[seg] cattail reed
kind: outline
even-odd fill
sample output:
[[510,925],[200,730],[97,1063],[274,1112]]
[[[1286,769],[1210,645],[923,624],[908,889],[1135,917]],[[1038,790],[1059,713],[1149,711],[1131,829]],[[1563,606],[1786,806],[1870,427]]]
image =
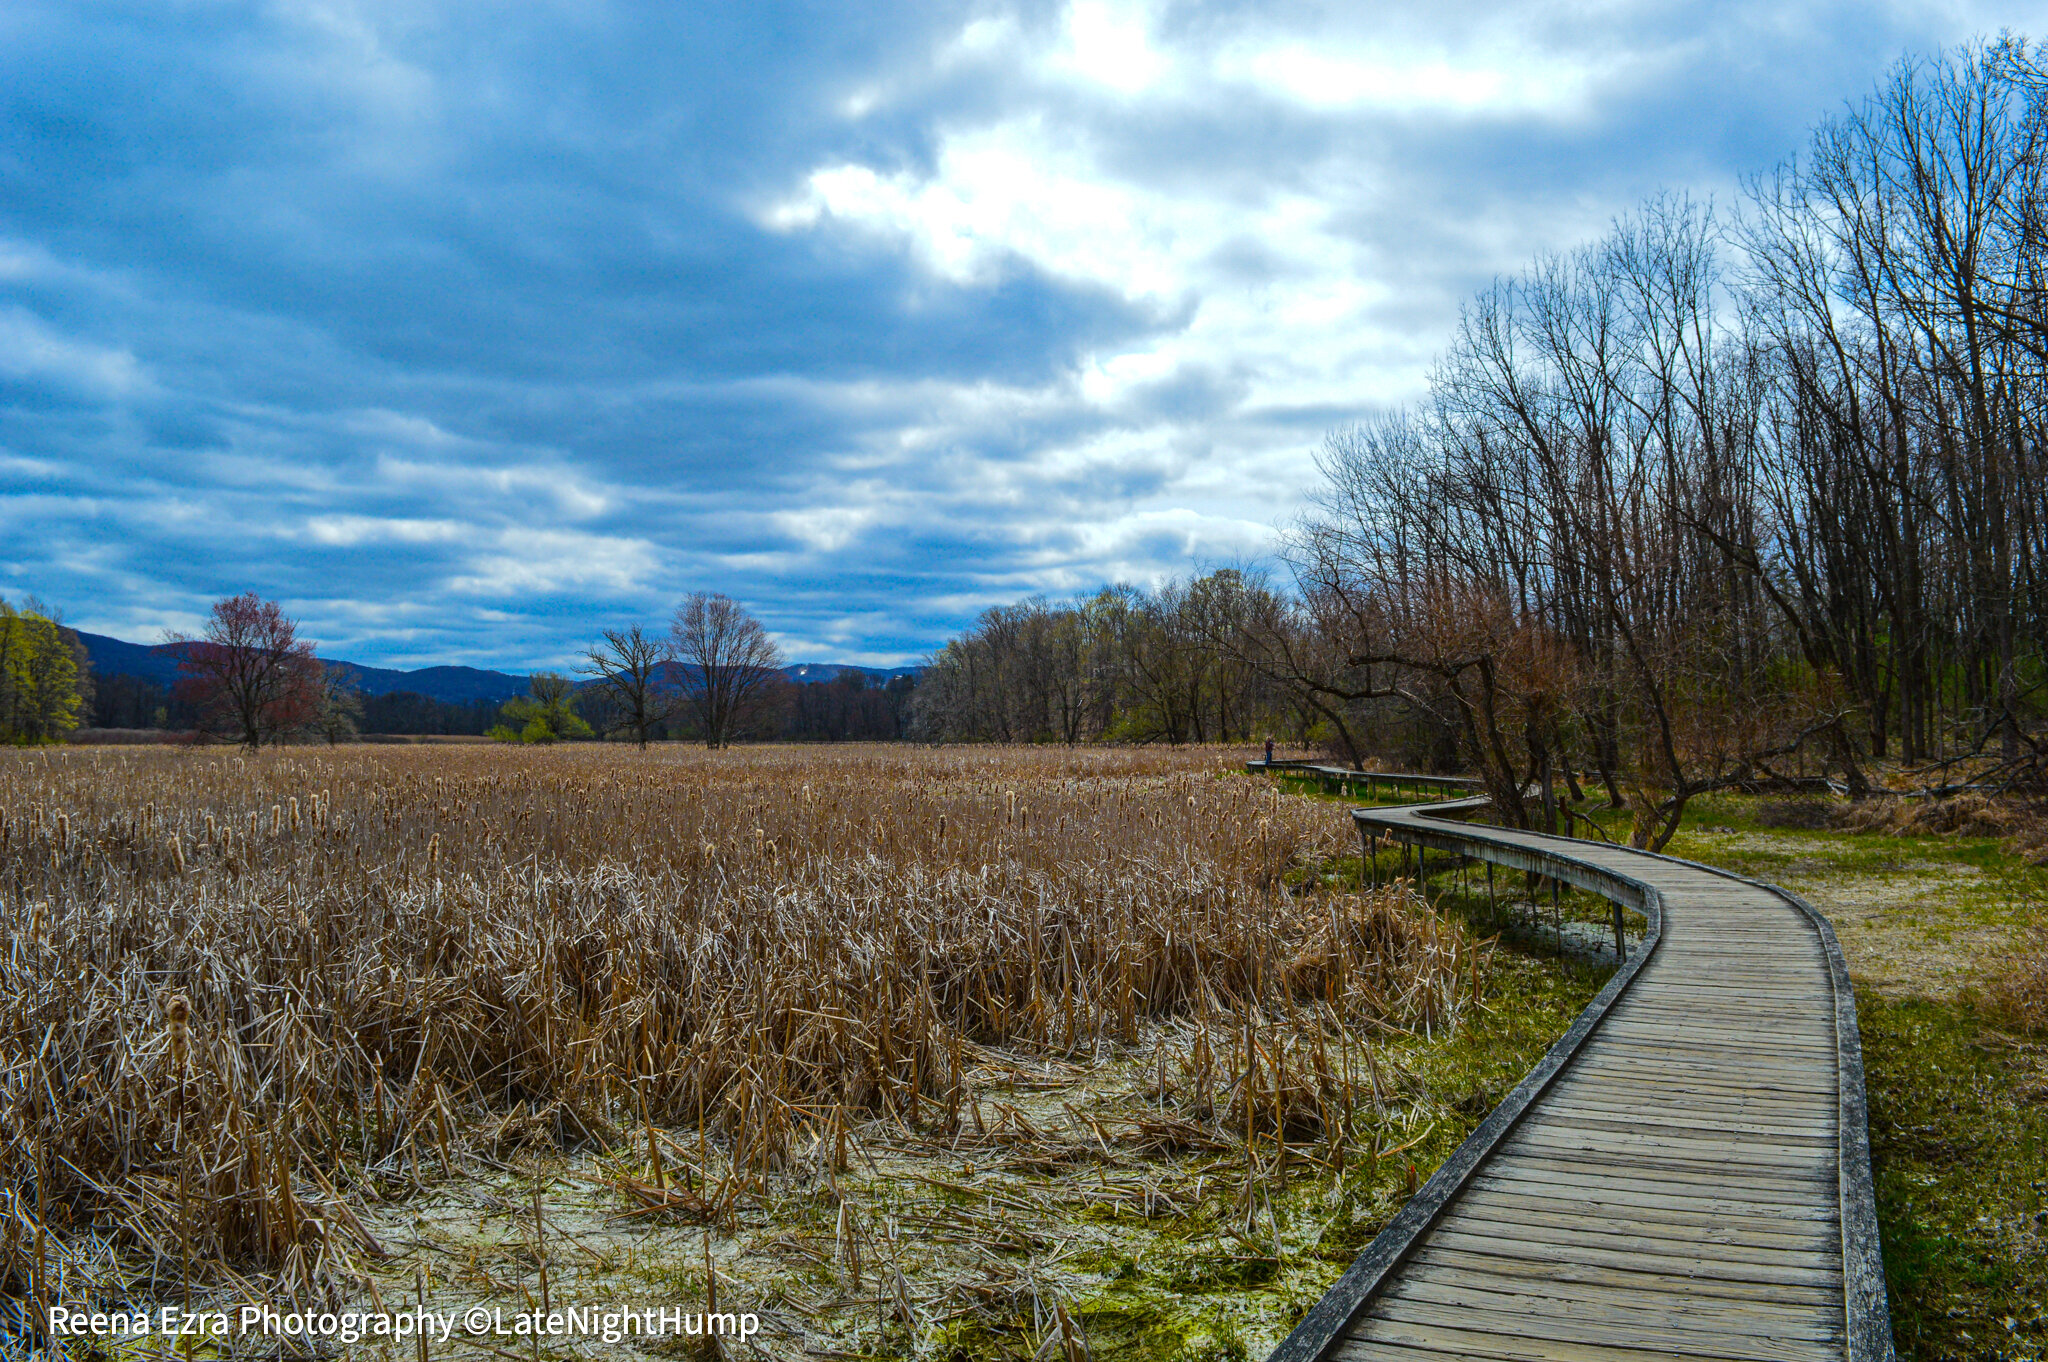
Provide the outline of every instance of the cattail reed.
[[[1214,1136],[1277,1152],[1329,1137],[1354,1095],[1325,1038],[1348,1028],[1453,1026],[1476,978],[1465,941],[1397,887],[1366,896],[1297,885],[1305,868],[1352,849],[1328,807],[1252,792],[1217,754],[963,749],[631,749],[595,745],[546,751],[469,747],[0,754],[0,1067],[0,1186],[36,1187],[72,1226],[93,1225],[142,1258],[175,1245],[201,1275],[228,1266],[317,1294],[375,1243],[345,1211],[349,1187],[400,1196],[422,1176],[525,1144],[644,1151],[658,1195],[689,1194],[722,1220],[814,1147],[836,1174],[858,1154],[848,1127],[869,1117],[940,1134],[985,1126],[990,1108],[970,1087],[971,1056],[993,1047],[1084,1058],[1170,1036],[1150,1065],[1159,1104],[1212,1121]],[[35,1241],[19,1234],[0,1242],[0,1277],[29,1281]],[[862,1280],[859,1217],[840,1205],[840,1271]]]

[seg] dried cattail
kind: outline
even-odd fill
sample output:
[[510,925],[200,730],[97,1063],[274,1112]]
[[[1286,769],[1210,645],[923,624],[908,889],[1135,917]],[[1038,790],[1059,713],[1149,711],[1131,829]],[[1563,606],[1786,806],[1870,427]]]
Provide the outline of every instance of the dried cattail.
[[[701,1198],[700,1219],[729,1226],[810,1137],[833,1178],[869,1156],[855,1130],[877,1116],[918,1137],[1045,1141],[1054,1136],[972,1090],[973,1044],[1084,1057],[1180,1027],[1152,1064],[1157,1120],[1202,1122],[1201,1140],[1296,1149],[1348,1109],[1348,1069],[1317,1048],[1342,1020],[1442,1028],[1476,989],[1470,956],[1396,889],[1374,896],[1282,893],[1281,871],[1347,849],[1327,808],[1258,797],[1203,770],[1200,753],[736,751],[658,761],[593,745],[545,754],[476,749],[369,749],[252,764],[172,751],[60,774],[0,762],[1,827],[79,839],[133,837],[168,854],[37,863],[26,912],[0,925],[25,952],[121,926],[124,956],[183,1006],[162,1058],[185,1071],[180,1111],[211,1143],[173,1163],[143,1084],[74,1109],[76,1165],[57,1165],[50,1186],[126,1246],[193,1244],[195,1271],[282,1272],[306,1287],[350,1280],[323,1246],[335,1212],[296,1185],[370,1196],[381,1177],[433,1159],[459,1172],[463,1150],[639,1128],[660,1191]],[[120,983],[82,970],[80,992],[49,1041],[79,1071],[125,1044]],[[237,855],[234,834],[263,779],[310,791],[272,804],[272,833],[308,818],[324,834]],[[47,1001],[0,996],[0,1032],[41,1035]],[[32,1184],[31,1148],[0,1133],[0,1186]],[[235,1018],[216,1067],[191,1037],[192,1014]],[[31,1128],[28,1086],[0,1091],[0,1132]],[[863,1272],[860,1217],[846,1209],[841,1267]],[[186,1186],[189,1198],[121,1200],[114,1186]],[[16,832],[0,832],[0,874],[12,868]],[[23,1265],[0,1234],[0,1276]],[[694,1151],[662,1130],[697,1125]],[[184,832],[217,854],[186,859]],[[167,860],[180,879],[150,882]],[[1236,1018],[1261,1012],[1248,1038]]]
[[168,1026],[168,1053],[172,1067],[181,1077],[185,1072],[189,1057],[189,1026],[190,1004],[184,995],[174,995],[166,1004],[166,1015]]

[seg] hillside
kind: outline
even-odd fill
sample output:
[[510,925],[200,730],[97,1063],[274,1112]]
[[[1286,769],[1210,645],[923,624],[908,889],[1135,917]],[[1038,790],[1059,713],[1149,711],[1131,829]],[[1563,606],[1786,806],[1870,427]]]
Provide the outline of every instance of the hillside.
[[[526,693],[528,678],[524,675],[457,665],[445,665],[406,670],[376,667],[339,659],[323,659],[330,666],[347,670],[357,690],[369,697],[408,691],[444,703],[461,704],[508,699]],[[135,676],[168,687],[179,679],[176,645],[147,645],[78,630],[97,676]],[[829,682],[846,672],[858,672],[876,684],[921,671],[918,667],[871,668],[847,664],[805,662],[782,669],[792,682]]]

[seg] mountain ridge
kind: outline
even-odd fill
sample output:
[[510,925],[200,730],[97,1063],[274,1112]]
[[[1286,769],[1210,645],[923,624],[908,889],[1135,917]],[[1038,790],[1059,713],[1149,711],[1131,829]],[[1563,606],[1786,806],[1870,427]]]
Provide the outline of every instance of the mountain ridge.
[[[349,671],[356,689],[369,697],[405,691],[446,703],[466,704],[510,699],[527,693],[529,676],[461,665],[438,665],[408,670],[377,667],[341,659],[322,658],[328,666]],[[131,675],[168,687],[180,679],[175,644],[141,644],[75,629],[97,676]],[[858,672],[873,682],[884,683],[899,676],[916,676],[922,667],[873,668],[854,664],[805,662],[788,665],[781,670],[790,680],[803,683],[830,681],[847,672]]]

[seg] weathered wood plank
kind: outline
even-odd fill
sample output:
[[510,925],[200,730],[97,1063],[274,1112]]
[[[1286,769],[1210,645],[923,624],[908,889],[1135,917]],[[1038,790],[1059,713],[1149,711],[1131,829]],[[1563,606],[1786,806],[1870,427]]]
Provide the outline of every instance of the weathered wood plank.
[[1460,1303],[1431,1299],[1425,1294],[1397,1289],[1389,1293],[1387,1306],[1376,1318],[1431,1327],[1484,1331],[1488,1336],[1540,1342],[1647,1348],[1669,1356],[1709,1356],[1729,1352],[1730,1335],[1740,1338],[1740,1355],[1776,1362],[1803,1362],[1838,1351],[1841,1331],[1818,1328],[1775,1330],[1772,1322],[1732,1310],[1711,1321],[1662,1311],[1645,1303],[1624,1318],[1580,1302],[1577,1310],[1558,1310],[1559,1301],[1528,1300],[1528,1309],[1511,1308],[1503,1298],[1479,1298]]
[[1460,1218],[1519,1226],[1544,1217],[1560,1223],[1591,1223],[1641,1237],[1718,1244],[1781,1245],[1792,1248],[1826,1247],[1839,1232],[1834,1219],[1787,1221],[1725,1213],[1717,1215],[1683,1212],[1634,1204],[1596,1203],[1574,1198],[1543,1198],[1472,1187],[1459,1201]]
[[[1481,1358],[1504,1362],[1648,1362],[1652,1359],[1679,1357],[1698,1358],[1710,1362],[1756,1362],[1758,1355],[1743,1349],[1741,1335],[1726,1335],[1721,1346],[1693,1351],[1631,1347],[1623,1343],[1589,1344],[1558,1339],[1518,1338],[1475,1330],[1375,1318],[1361,1323],[1352,1336],[1363,1342],[1394,1342],[1459,1357]],[[1840,1356],[1818,1344],[1809,1357]],[[1350,1355],[1340,1349],[1332,1356],[1343,1359]]]
[[1622,1268],[1583,1265],[1539,1258],[1516,1258],[1433,1245],[1419,1249],[1412,1260],[1415,1271],[1453,1281],[1458,1273],[1508,1281],[1617,1284],[1636,1294],[1646,1294],[1659,1299],[1675,1294],[1703,1302],[1753,1302],[1776,1303],[1819,1311],[1839,1302],[1839,1294],[1831,1284],[1763,1283],[1676,1276],[1641,1266]]

